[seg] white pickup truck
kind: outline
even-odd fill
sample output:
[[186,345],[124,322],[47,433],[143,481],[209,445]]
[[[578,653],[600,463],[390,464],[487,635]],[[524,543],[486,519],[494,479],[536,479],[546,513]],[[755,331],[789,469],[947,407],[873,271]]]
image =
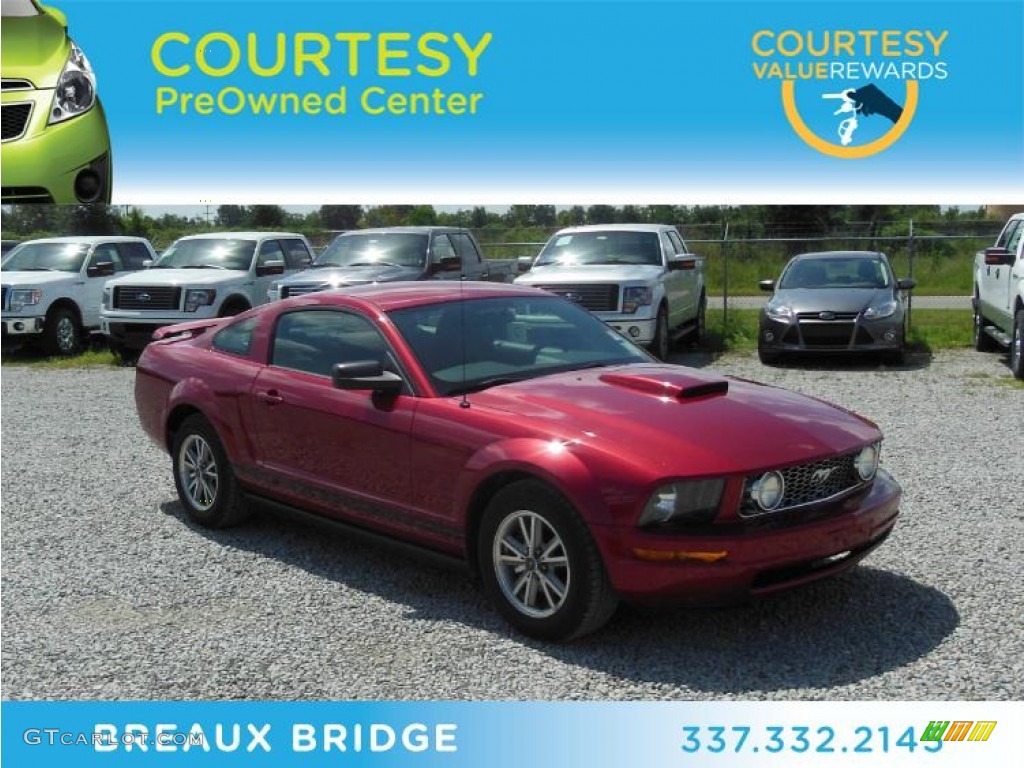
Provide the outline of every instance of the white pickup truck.
[[973,305],[974,311],[974,347],[980,351],[990,351],[999,346],[1009,349],[1010,369],[1017,379],[1024,380],[1024,357],[1022,353],[1022,337],[1024,333],[1024,213],[1017,213],[1010,218],[993,246],[978,253],[975,260]]
[[99,331],[101,300],[104,285],[113,275],[143,269],[156,255],[150,243],[143,238],[119,236],[73,236],[26,241],[5,255],[2,266],[2,326],[4,346],[39,341],[47,354],[67,356],[79,352],[84,332]]
[[274,279],[308,268],[314,255],[305,236],[292,233],[257,232],[222,232],[183,237],[173,243],[147,271],[109,281],[104,291],[101,325],[112,352],[123,357],[130,357],[149,342],[155,330],[164,326],[209,318],[233,315],[267,302],[267,292]]
[[702,259],[691,253],[675,227],[655,224],[610,224],[575,227],[561,230],[550,239],[534,262],[529,272],[517,278],[515,282],[549,290],[579,304],[637,343],[646,346],[660,359],[666,359],[673,339],[689,334],[696,343],[700,341],[704,330],[706,298]]

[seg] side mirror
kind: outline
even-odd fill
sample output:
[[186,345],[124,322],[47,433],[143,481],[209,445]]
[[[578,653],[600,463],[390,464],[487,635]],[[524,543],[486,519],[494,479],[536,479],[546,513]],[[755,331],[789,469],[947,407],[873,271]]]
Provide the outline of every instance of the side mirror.
[[916,280],[909,278],[902,278],[897,281],[897,288],[901,291],[908,291],[913,290],[916,286]]
[[670,271],[687,271],[696,269],[697,260],[694,256],[685,254],[677,254],[669,259],[668,266]]
[[151,268],[155,261],[151,259],[147,259],[142,262],[142,265],[143,269],[147,269]]
[[332,369],[332,383],[335,388],[346,390],[370,390],[376,393],[391,395],[396,395],[400,393],[404,385],[404,380],[393,372],[385,371],[381,362],[374,360],[363,360],[346,363],[335,364]]
[[1013,265],[1015,258],[1013,253],[1007,249],[1002,247],[991,247],[984,250],[984,259],[986,265]]
[[256,276],[260,277],[270,275],[280,275],[284,273],[285,269],[285,264],[283,260],[266,261],[262,266],[257,266],[255,270]]
[[444,257],[432,264],[431,269],[432,273],[448,272],[461,271],[462,267],[462,262],[460,256]]
[[520,256],[517,260],[517,269],[519,273],[525,273],[531,271],[534,260],[534,257],[526,256]]
[[758,286],[761,291],[770,292],[774,292],[775,288],[775,280],[770,279],[767,279],[759,281]]
[[115,268],[113,262],[107,261],[105,262],[99,262],[87,268],[87,277],[107,277],[115,275]]

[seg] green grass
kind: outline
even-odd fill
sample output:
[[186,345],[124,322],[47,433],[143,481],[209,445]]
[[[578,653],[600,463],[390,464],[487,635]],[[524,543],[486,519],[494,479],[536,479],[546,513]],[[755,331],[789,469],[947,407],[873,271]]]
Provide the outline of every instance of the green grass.
[[1,358],[3,366],[14,366],[31,367],[37,369],[76,369],[83,368],[117,366],[119,361],[105,348],[87,350],[79,355],[71,357],[47,357],[39,352],[27,349],[20,349],[10,353],[5,352]]
[[[908,339],[910,349],[927,351],[970,347],[972,340],[972,318],[969,310],[913,310],[911,317]],[[726,327],[723,310],[708,310],[707,323],[709,346],[718,351],[729,350],[756,350],[759,318],[759,310],[729,309]]]

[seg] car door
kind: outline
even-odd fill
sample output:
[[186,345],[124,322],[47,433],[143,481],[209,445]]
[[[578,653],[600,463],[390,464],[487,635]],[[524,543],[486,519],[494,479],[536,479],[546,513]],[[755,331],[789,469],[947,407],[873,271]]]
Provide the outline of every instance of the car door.
[[447,233],[436,233],[432,239],[430,250],[430,269],[431,277],[435,279],[457,280],[463,277],[463,269],[440,269],[443,260],[458,258],[458,253]]
[[348,391],[334,388],[330,374],[335,363],[379,358],[391,369],[397,368],[392,350],[371,321],[363,315],[339,308],[316,307],[285,311],[278,317],[269,345],[268,365],[260,371],[250,394],[249,431],[254,437],[259,467],[285,500],[303,506],[317,508],[326,514],[398,531],[415,532],[420,521],[408,512],[410,500],[410,433],[417,400],[408,394],[381,400],[368,391]]
[[683,322],[684,315],[685,285],[685,275],[680,271],[670,269],[671,260],[676,254],[676,247],[669,237],[667,231],[662,231],[659,237],[661,244],[666,271],[663,277],[663,283],[669,309],[669,325],[674,328]]
[[676,250],[677,256],[691,256],[695,262],[694,268],[675,271],[680,277],[679,284],[680,288],[679,303],[680,309],[679,322],[684,322],[696,316],[699,300],[698,269],[699,263],[696,256],[690,253],[685,243],[677,232],[669,229],[668,236]]
[[[1007,322],[1010,313],[1011,273],[1012,267],[1002,264],[985,264],[980,267],[979,297],[984,315],[1004,328],[1009,327]],[[1024,219],[1011,219],[1001,233],[995,245],[1015,252],[1020,242],[1021,235],[1024,234]]]
[[1015,257],[1014,263],[997,272],[1001,273],[997,279],[997,288],[1001,313],[1004,320],[1003,328],[1008,330],[1013,328],[1013,310],[1016,287],[1021,279],[1024,279],[1024,219],[1017,219],[1017,227],[1007,240],[1007,248]]
[[[250,288],[250,303],[255,306],[265,303],[268,299],[267,292],[273,282],[280,279],[282,275],[294,273],[295,270],[289,271],[286,255],[281,243],[275,239],[268,239],[260,243],[255,260],[253,272],[254,278]],[[280,262],[283,270],[272,274],[260,274],[270,264]]]
[[467,279],[476,280],[484,280],[488,279],[487,268],[472,238],[467,233],[453,232],[449,236],[461,259],[463,273]]
[[89,277],[89,269],[106,262],[113,264],[115,274],[123,272],[124,268],[117,246],[112,243],[99,243],[94,248],[86,262],[83,272],[84,280],[80,283],[81,293],[79,297],[79,304],[82,314],[83,326],[89,328],[98,327],[104,284],[114,276],[109,274]]

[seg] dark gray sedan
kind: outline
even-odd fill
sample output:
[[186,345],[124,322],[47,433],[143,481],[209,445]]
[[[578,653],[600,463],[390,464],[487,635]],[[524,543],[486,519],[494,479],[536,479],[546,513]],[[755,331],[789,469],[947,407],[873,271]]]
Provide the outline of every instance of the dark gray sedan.
[[848,251],[799,254],[788,263],[778,281],[762,280],[759,288],[774,293],[761,312],[758,345],[759,358],[766,364],[776,363],[783,354],[818,352],[880,352],[888,364],[902,363],[905,341],[905,295],[917,284],[911,279],[895,279],[888,258],[880,252]]

